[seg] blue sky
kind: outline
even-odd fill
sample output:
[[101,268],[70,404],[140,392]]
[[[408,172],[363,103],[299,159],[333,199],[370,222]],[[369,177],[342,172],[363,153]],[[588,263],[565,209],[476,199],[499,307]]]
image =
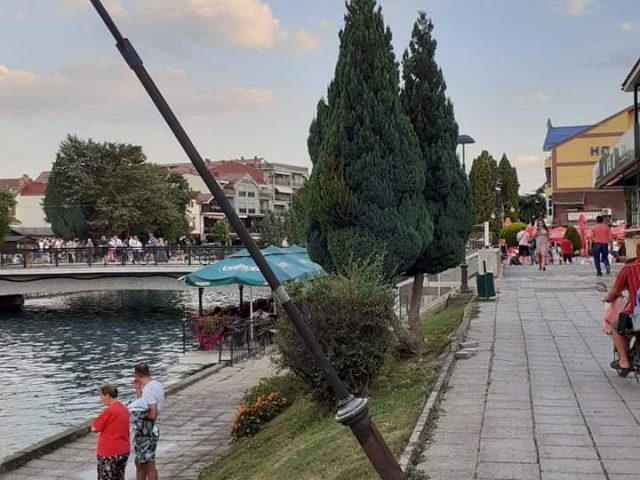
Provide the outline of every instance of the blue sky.
[[[542,145],[548,117],[556,125],[593,123],[631,103],[631,96],[621,93],[619,86],[640,53],[640,0],[379,0],[387,23],[392,29],[398,59],[406,46],[418,10],[426,10],[434,19],[439,63],[443,68],[461,132],[471,134],[478,143],[467,148],[467,161],[485,148],[498,158],[505,151],[518,168],[523,191],[533,190],[543,182]],[[343,0],[139,0],[105,0],[106,4],[137,48],[204,156],[212,159],[263,156],[269,160],[310,166],[306,149],[307,131],[317,103],[332,78],[345,7]],[[68,133],[100,140],[125,141],[142,145],[150,160],[161,163],[186,160],[183,154],[113,46],[113,42],[86,0],[0,0],[0,176],[35,175],[51,166],[60,140]]]

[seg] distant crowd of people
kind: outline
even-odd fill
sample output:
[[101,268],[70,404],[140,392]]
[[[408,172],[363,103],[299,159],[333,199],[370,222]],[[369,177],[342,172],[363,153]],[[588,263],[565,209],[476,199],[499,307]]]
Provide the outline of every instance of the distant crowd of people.
[[85,240],[74,239],[65,241],[59,238],[51,237],[39,238],[36,243],[21,245],[18,252],[3,255],[3,263],[20,264],[26,263],[29,265],[33,264],[70,263],[96,263],[101,262],[106,265],[112,263],[128,263],[132,264],[147,263],[165,263],[169,261],[171,254],[168,243],[161,237],[149,233],[147,241],[143,243],[137,235],[122,237],[115,235],[108,237],[104,235],[94,242],[90,237]]
[[[518,251],[511,254],[505,240],[500,241],[501,260],[507,265],[535,265],[543,272],[548,264],[573,264],[575,252],[574,246],[570,239],[564,238],[558,241],[552,241],[550,237],[550,231],[543,219],[536,222],[535,230],[531,231],[524,227],[517,233]],[[622,261],[626,258],[626,250],[624,241],[618,241],[613,237],[610,226],[605,223],[603,217],[598,216],[595,225],[591,228],[588,242],[589,252],[598,276],[602,276],[602,266],[604,266],[607,274],[611,273],[611,260]]]

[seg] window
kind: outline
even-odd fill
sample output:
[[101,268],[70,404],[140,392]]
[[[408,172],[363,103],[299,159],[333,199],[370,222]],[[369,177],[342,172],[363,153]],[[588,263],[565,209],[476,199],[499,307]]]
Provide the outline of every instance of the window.
[[248,211],[249,214],[254,214],[256,213],[256,209],[254,208],[249,208]]
[[250,191],[246,192],[248,197],[255,198],[255,192],[253,191]]
[[239,191],[239,196],[241,197],[245,197],[247,196],[247,192],[242,190]]
[[247,213],[247,209],[245,208],[240,208],[239,211],[241,214],[245,214]]

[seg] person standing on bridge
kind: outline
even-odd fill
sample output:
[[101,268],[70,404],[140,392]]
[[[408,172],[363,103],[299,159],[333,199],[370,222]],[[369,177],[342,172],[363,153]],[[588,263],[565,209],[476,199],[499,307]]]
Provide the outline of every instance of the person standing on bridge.
[[125,480],[125,471],[130,451],[129,410],[117,400],[118,394],[117,387],[111,384],[105,384],[99,388],[101,401],[106,408],[93,423],[91,427],[92,432],[98,433],[97,450],[97,463],[98,480]]
[[135,460],[137,471],[136,480],[158,480],[158,475],[156,464],[156,452],[159,435],[158,419],[164,405],[165,395],[163,385],[156,380],[152,379],[149,367],[146,363],[141,362],[134,367],[134,385],[136,389],[136,397],[145,401],[149,408],[144,418],[135,424],[134,444]]

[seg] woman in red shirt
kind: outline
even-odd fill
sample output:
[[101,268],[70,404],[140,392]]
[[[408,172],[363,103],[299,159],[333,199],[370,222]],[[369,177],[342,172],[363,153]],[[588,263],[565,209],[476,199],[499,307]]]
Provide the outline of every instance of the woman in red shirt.
[[117,387],[111,384],[106,384],[99,388],[102,403],[106,407],[92,425],[91,430],[99,434],[97,442],[98,480],[125,480],[125,471],[130,451],[129,434],[130,430],[129,419],[129,411],[122,403],[117,400],[118,392]]

